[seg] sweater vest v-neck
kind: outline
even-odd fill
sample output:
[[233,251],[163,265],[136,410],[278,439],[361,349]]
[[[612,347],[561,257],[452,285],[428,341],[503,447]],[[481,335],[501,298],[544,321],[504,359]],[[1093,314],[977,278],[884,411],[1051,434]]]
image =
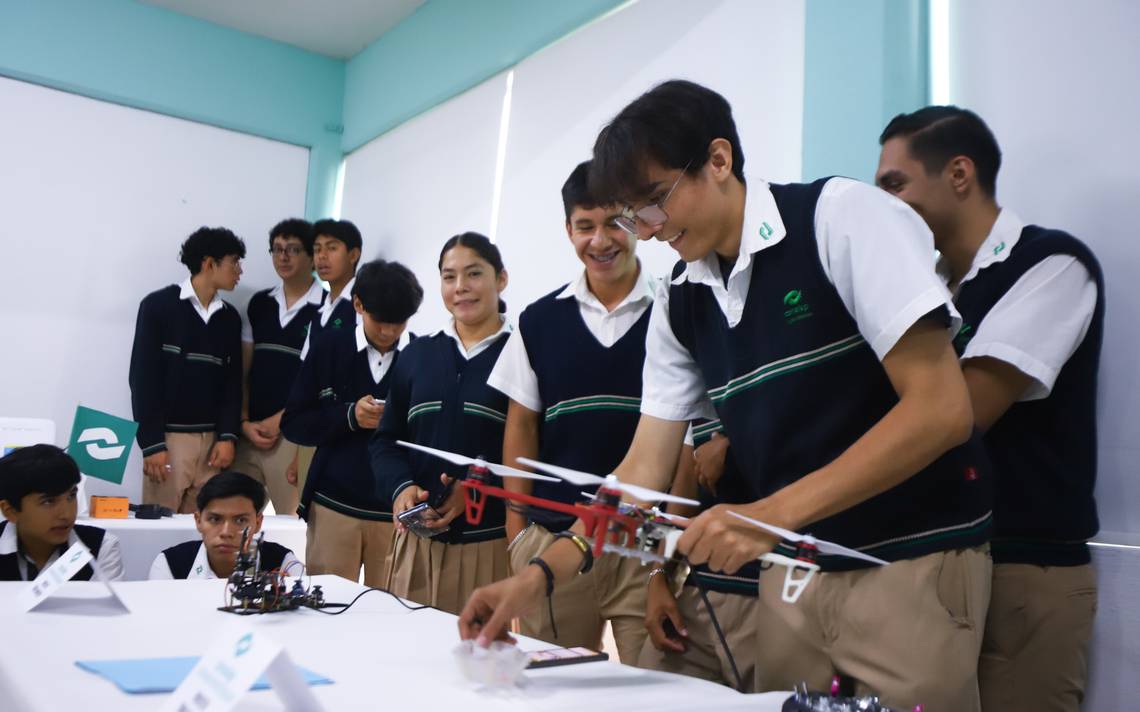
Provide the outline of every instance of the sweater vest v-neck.
[[1081,262],[1095,282],[1098,293],[1093,315],[1084,339],[1060,371],[1048,398],[1014,403],[986,434],[984,440],[995,467],[995,529],[992,548],[995,563],[1023,563],[1041,565],[1080,565],[1091,561],[1086,541],[1098,532],[1099,525],[1094,494],[1097,466],[1096,397],[1104,315],[1104,287],[1102,271],[1094,255],[1083,243],[1067,233],[1031,225],[1025,227],[1006,260],[989,265],[961,286],[955,302],[964,320],[955,347],[961,355],[990,310],[1028,270],[1052,255],[1071,255]]
[[[753,255],[751,278],[741,322],[730,328],[709,287],[686,281],[671,286],[669,312],[671,327],[698,365],[739,467],[755,500],[766,497],[836,459],[892,409],[899,401],[884,369],[820,264],[814,228],[816,204],[827,178],[810,184],[771,185],[771,190],[787,232],[782,241]],[[807,532],[888,560],[906,559],[944,550],[980,545],[987,541],[992,521],[990,467],[976,433],[967,443],[950,450],[904,482],[845,511],[809,525]],[[819,562],[828,571],[862,567],[855,559],[823,556]],[[674,270],[674,279],[683,272],[684,262]]]
[[[651,309],[647,309],[630,329],[610,347],[603,346],[585,325],[576,298],[557,298],[564,286],[531,304],[520,315],[519,328],[532,368],[535,372],[544,409],[540,426],[539,461],[605,476],[612,472],[625,456],[639,421],[646,336]],[[582,491],[593,493],[596,487],[585,488],[564,483],[535,482],[533,492],[536,496],[567,503],[583,501]],[[562,531],[573,524],[573,517],[533,507],[529,518],[552,531]]]
[[249,303],[247,313],[253,337],[253,355],[248,377],[249,397],[249,418],[255,422],[271,416],[284,408],[293,381],[300,369],[302,349],[313,320],[318,314],[319,306],[311,303],[303,304],[284,327],[280,324],[280,306],[270,288],[254,294]]
[[[162,553],[166,560],[174,579],[187,579],[199,551],[204,544],[201,540],[190,541],[165,549]],[[260,571],[272,571],[280,568],[290,550],[275,542],[263,541],[259,547],[260,555]]]
[[[73,529],[77,537],[90,551],[95,559],[98,559],[106,531],[97,527],[76,524]],[[0,555],[0,581],[17,581],[21,580],[18,558],[21,554],[17,551],[10,554]],[[93,567],[88,564],[70,578],[75,581],[90,581],[94,575]],[[2,535],[9,522],[4,521],[0,523],[0,535]],[[66,550],[70,545],[60,546],[60,553]]]

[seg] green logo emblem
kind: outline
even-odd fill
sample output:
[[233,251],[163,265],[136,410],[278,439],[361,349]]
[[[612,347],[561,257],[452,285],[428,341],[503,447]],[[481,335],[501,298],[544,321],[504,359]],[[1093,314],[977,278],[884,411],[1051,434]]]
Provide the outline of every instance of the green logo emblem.
[[332,327],[337,328],[341,327],[342,323],[342,319],[341,318],[338,318],[333,322]]
[[77,406],[72,431],[67,450],[83,474],[117,484],[122,483],[130,451],[130,443],[134,439],[138,426],[135,422],[82,406]]
[[1000,254],[1006,247],[1006,243],[1003,241],[993,249],[993,253],[995,256]]
[[964,351],[965,347],[973,336],[973,326],[964,323],[955,337],[954,342],[957,348]]
[[759,229],[759,234],[764,240],[768,240],[773,234],[774,230],[767,221],[764,221]]
[[801,290],[793,289],[784,294],[783,303],[786,309],[783,313],[786,323],[793,324],[813,316],[810,305],[803,300],[803,294]]
[[196,567],[196,569],[195,573],[200,575],[203,571],[203,567],[204,566],[200,565]]
[[252,646],[252,633],[247,633],[241,638],[239,640],[235,649],[234,656],[236,657],[240,657],[249,651]]

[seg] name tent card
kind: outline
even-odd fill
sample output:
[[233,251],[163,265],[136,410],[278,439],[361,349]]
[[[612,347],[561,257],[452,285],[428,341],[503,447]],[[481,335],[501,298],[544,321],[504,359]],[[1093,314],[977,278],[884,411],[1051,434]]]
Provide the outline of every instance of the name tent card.
[[[94,578],[103,583],[110,595],[111,602],[116,608],[129,609],[111,585],[94,556],[82,541],[77,541],[54,562],[40,573],[19,596],[20,609],[26,612],[31,611],[58,592],[61,587],[87,565],[91,566],[95,574]],[[87,599],[88,604],[93,599]]]
[[280,644],[249,626],[238,625],[226,629],[224,633],[199,661],[163,707],[163,712],[227,712],[233,709],[263,674],[273,690],[289,712],[322,712],[323,709],[297,667]]

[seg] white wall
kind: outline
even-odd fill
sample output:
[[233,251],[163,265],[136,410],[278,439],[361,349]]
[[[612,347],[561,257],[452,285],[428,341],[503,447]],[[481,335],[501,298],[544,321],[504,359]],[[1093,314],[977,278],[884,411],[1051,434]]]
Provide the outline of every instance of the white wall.
[[[514,70],[497,238],[511,281],[504,295],[512,313],[575,276],[581,268],[566,238],[560,188],[573,167],[590,156],[596,134],[622,107],[659,82],[676,77],[702,82],[724,94],[733,105],[749,175],[784,181],[801,177],[804,31],[804,2],[725,0],[697,4],[680,0],[657,0],[631,5],[590,25],[521,62]],[[416,272],[429,296],[409,327],[418,333],[435,330],[447,316],[436,293],[438,251],[445,239],[462,230],[489,231],[506,75],[502,74],[378,138],[347,157],[342,216],[357,223],[364,235],[366,255],[401,260]],[[663,244],[642,244],[638,251],[649,273],[664,275],[676,261],[675,253]]]
[[[1086,242],[1097,254],[1105,274],[1107,306],[1099,395],[1099,469],[1096,495],[1103,529],[1098,540],[1140,545],[1140,479],[1135,475],[1140,453],[1140,337],[1135,325],[1140,317],[1140,250],[1133,226],[1140,189],[1140,137],[1140,95],[1136,91],[1140,54],[1140,4],[1130,0],[1094,0],[1078,3],[1062,0],[957,0],[951,4],[951,101],[977,111],[993,128],[1004,154],[998,185],[998,201],[1030,222],[1068,230]],[[1140,569],[1140,548],[1098,547],[1094,552],[1100,588],[1100,607],[1094,632],[1087,710],[1133,710],[1140,698],[1140,618],[1136,610],[1136,571]]]
[[[512,308],[516,310],[574,277],[581,269],[566,236],[560,189],[573,167],[590,157],[597,132],[629,102],[662,81],[675,78],[691,79],[717,90],[732,104],[749,175],[784,181],[800,179],[804,66],[804,8],[802,2],[739,0],[694,3],[687,0],[656,0],[638,3],[586,27],[516,66],[498,241],[512,271]],[[677,260],[674,250],[659,243],[641,243],[638,250],[645,269],[655,275],[665,275]]]
[[[228,298],[243,310],[250,294],[275,280],[268,251],[267,230],[280,218],[303,213],[308,157],[305,149],[0,78],[0,162],[0,333],[4,334],[0,360],[0,416],[45,417],[56,421],[58,444],[66,444],[77,403],[131,418],[127,373],[138,303],[146,293],[184,278],[188,272],[177,260],[180,242],[199,225],[226,225],[246,240],[248,254],[241,286]],[[141,493],[141,463],[136,446],[122,487],[92,480],[90,493],[125,494],[137,501]]]
[[500,118],[506,84],[505,75],[499,75],[386,133],[346,157],[341,217],[354,222],[363,233],[363,260],[380,257],[401,262],[414,271],[426,293],[420,312],[409,322],[409,330],[419,334],[432,333],[441,327],[448,316],[439,296],[438,257],[443,243],[458,232],[475,231],[485,234],[489,231]]

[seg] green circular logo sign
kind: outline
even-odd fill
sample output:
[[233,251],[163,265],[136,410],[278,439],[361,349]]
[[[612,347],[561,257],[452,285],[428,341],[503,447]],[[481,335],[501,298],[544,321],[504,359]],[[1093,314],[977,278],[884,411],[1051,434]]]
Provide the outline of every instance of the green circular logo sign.
[[798,290],[791,290],[784,295],[783,301],[786,306],[793,307],[797,305],[802,300],[802,293]]

